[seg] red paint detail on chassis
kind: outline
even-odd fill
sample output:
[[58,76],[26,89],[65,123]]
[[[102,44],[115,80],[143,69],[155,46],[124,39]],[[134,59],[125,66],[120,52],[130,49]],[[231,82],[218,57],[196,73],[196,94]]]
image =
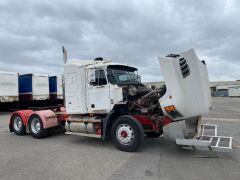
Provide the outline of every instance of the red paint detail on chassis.
[[96,135],[101,135],[101,123],[96,123],[95,127],[96,129]]
[[61,112],[63,114],[59,114],[58,113],[57,118],[59,122],[62,121],[66,121],[66,120],[70,115],[69,116],[66,112],[66,108],[64,107],[59,107],[61,108],[57,109],[57,112]]
[[154,121],[155,120],[152,120],[146,116],[144,115],[133,115],[133,117],[139,121],[142,125],[147,125],[151,126],[153,131],[158,132],[162,131],[162,127],[169,124],[173,122],[172,119],[167,116],[164,116],[162,122],[161,120],[159,124],[155,124]]
[[155,125],[153,120],[149,119],[147,116],[143,115],[133,115],[133,117],[139,121],[142,125],[147,125],[151,126],[153,131],[157,130],[156,129],[156,125]]

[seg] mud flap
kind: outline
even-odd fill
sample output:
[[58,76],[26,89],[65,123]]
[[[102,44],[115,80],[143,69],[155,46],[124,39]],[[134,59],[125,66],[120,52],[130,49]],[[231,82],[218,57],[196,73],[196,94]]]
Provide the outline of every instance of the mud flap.
[[211,124],[202,124],[201,126],[200,135],[195,137],[191,139],[177,138],[175,143],[183,147],[181,148],[188,149],[207,150],[213,151],[216,152],[230,152],[233,150],[232,147],[232,137],[220,136],[218,136],[217,129],[217,125]]

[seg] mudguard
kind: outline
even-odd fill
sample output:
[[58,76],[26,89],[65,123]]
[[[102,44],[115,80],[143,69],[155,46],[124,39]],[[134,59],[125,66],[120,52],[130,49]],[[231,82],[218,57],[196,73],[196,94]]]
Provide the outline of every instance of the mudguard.
[[42,110],[40,111],[36,111],[31,114],[28,119],[29,120],[32,115],[38,115],[41,119],[43,124],[43,128],[45,129],[53,127],[55,127],[59,126],[59,123],[57,118],[54,112],[50,110]]
[[34,112],[31,110],[20,110],[22,111],[17,111],[13,112],[10,118],[9,123],[9,128],[10,132],[13,132],[12,127],[12,120],[15,115],[19,115],[20,116],[22,120],[24,125],[26,126],[28,121],[29,116]]

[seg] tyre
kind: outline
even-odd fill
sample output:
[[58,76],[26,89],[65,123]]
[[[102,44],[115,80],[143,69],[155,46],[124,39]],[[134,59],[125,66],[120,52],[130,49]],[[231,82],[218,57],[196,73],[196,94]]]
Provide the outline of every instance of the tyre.
[[21,117],[22,116],[20,116],[17,114],[13,116],[12,120],[11,124],[12,122],[12,128],[14,132],[16,135],[20,135],[21,136],[26,134],[26,126],[25,126]]
[[30,134],[35,138],[40,139],[46,137],[48,133],[48,129],[43,129],[43,124],[41,118],[37,115],[32,115],[29,120],[29,126]]
[[134,151],[140,147],[143,141],[144,137],[144,133],[142,125],[136,120],[130,116],[126,116],[121,116],[115,120],[111,128],[111,136],[114,143],[117,148],[122,151],[130,152]]
[[149,137],[154,138],[158,138],[161,134],[162,136],[162,132],[157,133],[155,132],[146,132],[145,134]]

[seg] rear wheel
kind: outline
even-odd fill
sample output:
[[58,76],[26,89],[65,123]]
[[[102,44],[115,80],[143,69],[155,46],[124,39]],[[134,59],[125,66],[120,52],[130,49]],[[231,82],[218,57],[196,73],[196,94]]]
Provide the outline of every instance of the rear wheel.
[[13,116],[12,121],[12,127],[15,134],[20,135],[25,135],[26,133],[26,127],[23,122],[22,118],[18,115],[17,114]]
[[130,152],[135,150],[140,147],[143,141],[144,135],[143,128],[141,124],[136,120],[130,116],[122,116],[118,118],[117,118],[113,124],[111,128],[111,136],[116,146],[119,150]]
[[43,126],[41,118],[37,115],[34,115],[30,117],[29,121],[30,121],[29,125],[30,133],[33,137],[38,139],[46,137],[48,132],[48,129],[44,129]]

